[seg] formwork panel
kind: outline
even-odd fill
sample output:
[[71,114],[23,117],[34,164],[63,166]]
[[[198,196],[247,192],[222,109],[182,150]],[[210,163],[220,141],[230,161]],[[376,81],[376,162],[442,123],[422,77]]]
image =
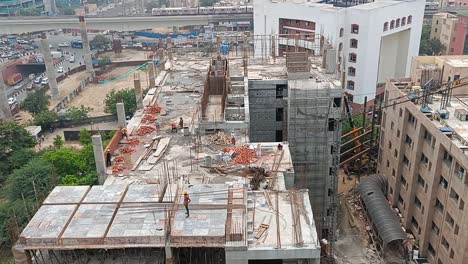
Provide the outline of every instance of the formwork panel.
[[120,200],[126,189],[127,185],[94,185],[86,196],[83,202],[86,203],[118,203]]
[[19,240],[23,244],[27,246],[42,246],[55,245],[60,234],[72,215],[77,206],[78,205],[43,205],[37,212],[21,234]]
[[43,203],[44,204],[76,204],[80,202],[90,188],[90,186],[57,186],[48,196]]
[[161,195],[159,191],[160,188],[158,184],[150,184],[146,185],[131,185],[129,186],[126,194],[123,201],[125,203],[134,203],[155,202],[159,202],[161,198],[162,199]]

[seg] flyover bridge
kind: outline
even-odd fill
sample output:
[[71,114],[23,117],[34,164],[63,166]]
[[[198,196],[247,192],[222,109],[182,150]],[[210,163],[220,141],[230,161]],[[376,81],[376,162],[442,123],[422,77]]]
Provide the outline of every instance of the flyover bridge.
[[[186,26],[199,26],[208,25],[209,23],[230,22],[249,21],[253,23],[253,13],[240,14],[194,15],[166,16],[142,16],[120,17],[86,17],[86,24],[88,29],[101,30],[130,31],[151,29],[159,27]],[[77,16],[59,16],[57,17],[18,17],[0,18],[0,31],[4,34],[15,34],[69,28],[79,28],[79,21]]]

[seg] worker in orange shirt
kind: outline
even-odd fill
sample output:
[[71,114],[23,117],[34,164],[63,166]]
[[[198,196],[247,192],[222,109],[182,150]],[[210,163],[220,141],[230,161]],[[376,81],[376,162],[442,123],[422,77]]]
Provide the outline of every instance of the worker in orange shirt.
[[186,216],[188,219],[189,215],[189,210],[188,206],[191,201],[190,197],[189,199],[188,191],[186,190],[183,191],[184,198],[183,203],[186,210]]

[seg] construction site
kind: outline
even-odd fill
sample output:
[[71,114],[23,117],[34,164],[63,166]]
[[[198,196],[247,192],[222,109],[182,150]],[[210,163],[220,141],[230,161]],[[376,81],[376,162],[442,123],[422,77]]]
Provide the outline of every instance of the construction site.
[[[13,250],[16,263],[219,263],[236,264],[259,263],[354,263],[335,250],[339,242],[337,214],[340,210],[339,193],[341,130],[344,101],[342,85],[336,70],[334,46],[324,45],[320,35],[315,36],[316,41],[308,43],[315,52],[299,51],[297,36],[283,57],[277,57],[275,40],[285,36],[249,36],[245,34],[241,53],[222,52],[222,37],[217,37],[217,50],[210,59],[201,52],[189,54],[174,54],[169,44],[157,63],[149,62],[148,92],[143,96],[140,74],[133,74],[137,110],[131,120],[125,120],[125,104],[117,103],[118,125],[125,130],[118,131],[107,146],[103,146],[100,134],[92,136],[99,186],[58,186],[49,195],[21,235]],[[365,144],[357,143],[347,163],[361,157],[359,152],[367,152]],[[252,41],[271,46],[271,54],[265,54],[266,48],[256,53],[248,43]],[[362,134],[362,127],[352,130],[356,137]],[[372,252],[373,263],[379,263],[377,253]],[[190,203],[186,207],[184,193],[190,197]],[[106,164],[109,151],[112,164]]]

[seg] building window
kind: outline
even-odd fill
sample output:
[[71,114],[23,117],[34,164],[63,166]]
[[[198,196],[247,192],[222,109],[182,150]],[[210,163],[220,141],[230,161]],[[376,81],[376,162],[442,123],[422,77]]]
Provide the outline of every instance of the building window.
[[436,20],[436,25],[440,24],[439,23],[439,20]]
[[412,124],[415,122],[415,117],[411,114],[409,114],[408,117],[408,122]]
[[339,36],[342,37],[343,37],[344,33],[344,29],[342,27],[340,30]]
[[296,25],[300,24],[300,20],[296,20]]
[[343,45],[342,43],[339,43],[338,51],[342,51]]
[[459,196],[453,188],[451,188],[449,197],[456,203],[454,204],[458,204],[459,198]]
[[354,90],[355,86],[355,85],[354,81],[347,81],[347,89],[350,90]]
[[355,63],[357,59],[357,55],[354,53],[350,53],[349,56],[349,61]]
[[284,108],[276,108],[276,121],[283,121]]
[[412,23],[412,16],[410,16],[412,15],[408,16],[407,23],[410,24]]
[[411,146],[413,142],[411,137],[410,137],[407,135],[406,134],[405,143],[408,144],[410,146]]
[[416,231],[419,227],[419,225],[417,221],[413,216],[411,222],[411,223],[416,229]]
[[430,255],[435,256],[435,254],[436,254],[434,249],[431,243],[429,241],[428,250],[429,254],[432,254]]
[[359,25],[355,24],[351,25],[351,33],[356,34],[360,33],[359,32]]
[[392,20],[390,23],[390,29],[394,29],[395,25],[395,20]]
[[464,201],[462,200],[460,200],[459,207],[460,210],[463,210],[464,208]]
[[403,17],[401,20],[401,24],[402,26],[406,25],[406,17]]
[[328,131],[335,131],[336,129],[336,120],[331,118],[329,118],[328,121]]
[[383,27],[383,31],[387,31],[388,29],[388,22],[385,22]]
[[424,188],[425,182],[423,178],[422,179],[421,175],[418,175],[417,182],[422,188]]
[[440,187],[445,190],[447,188],[448,184],[447,180],[441,175],[440,179],[439,184]]
[[391,121],[391,126],[390,127],[392,131],[394,128],[394,123],[395,122]]
[[338,60],[338,61],[340,65],[342,61],[342,57],[340,56],[339,55]]
[[355,76],[356,72],[356,69],[353,67],[348,67],[348,75],[351,76]]
[[430,142],[432,141],[432,135],[426,130],[425,129],[424,135],[424,139]]
[[419,209],[421,209],[422,204],[418,197],[416,195],[415,197],[415,201],[414,199],[415,206]]
[[464,175],[465,173],[465,169],[461,166],[460,166],[457,161],[455,168],[455,173],[457,177],[461,180],[463,180]]
[[448,250],[450,246],[448,242],[445,238],[446,237],[442,236],[441,244],[443,245],[446,250]]
[[400,27],[400,20],[399,17],[396,21],[396,25],[395,25],[397,28]]
[[403,157],[403,162],[407,167],[409,164],[409,160],[406,156],[405,154]]
[[439,235],[440,231],[439,227],[433,222],[432,223],[432,231],[437,235]]
[[450,166],[453,160],[453,158],[445,149],[444,152],[443,160]]
[[283,84],[279,84],[277,85],[276,86],[276,98],[283,98],[284,96],[284,91],[287,90],[287,85]]
[[309,21],[305,21],[305,26],[309,26],[310,22]]
[[439,199],[436,199],[435,208],[441,212],[439,213],[443,213],[444,209],[444,205],[441,203]]
[[423,165],[427,166],[429,161],[427,157],[428,156],[426,156],[423,154],[421,154],[421,158],[420,161]]
[[357,48],[358,46],[358,40],[356,39],[351,39],[350,42],[350,47],[353,48]]
[[400,135],[400,131],[401,130],[397,129],[397,136],[399,139]]

